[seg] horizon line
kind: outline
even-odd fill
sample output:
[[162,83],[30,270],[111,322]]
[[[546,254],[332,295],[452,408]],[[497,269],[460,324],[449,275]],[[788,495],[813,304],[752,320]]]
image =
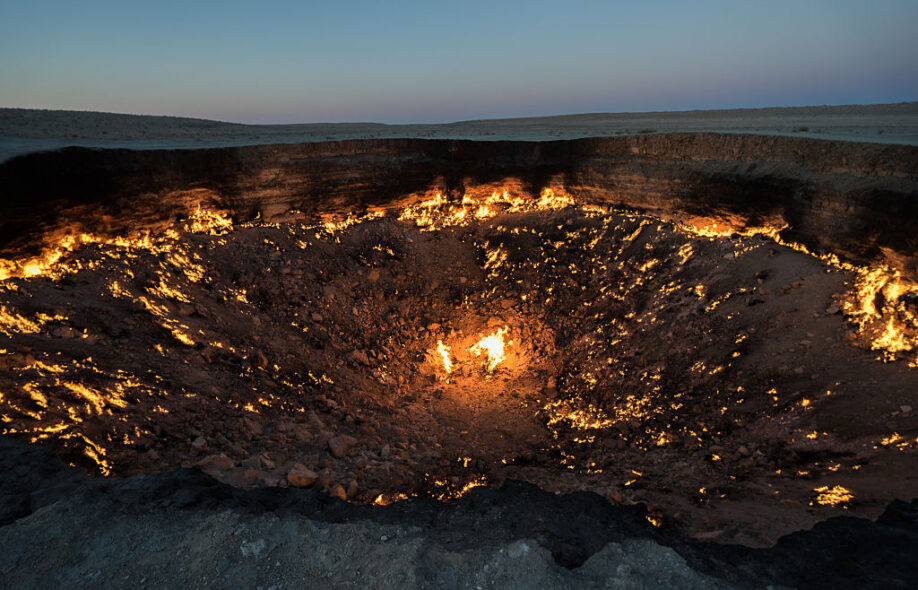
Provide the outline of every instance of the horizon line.
[[388,123],[373,121],[319,121],[276,123],[251,123],[187,115],[178,115],[103,111],[87,109],[28,107],[13,106],[0,106],[0,111],[9,110],[94,114],[134,117],[166,118],[171,119],[184,119],[250,127],[262,127],[308,125],[363,125],[394,126],[425,126],[454,125],[467,123],[524,120],[529,119],[544,119],[591,116],[632,115],[687,114],[711,112],[744,112],[755,111],[858,107],[891,106],[918,104],[917,100],[877,103],[812,104],[756,107],[739,107],[682,109],[602,111],[511,116],[507,117],[475,118],[434,122]]

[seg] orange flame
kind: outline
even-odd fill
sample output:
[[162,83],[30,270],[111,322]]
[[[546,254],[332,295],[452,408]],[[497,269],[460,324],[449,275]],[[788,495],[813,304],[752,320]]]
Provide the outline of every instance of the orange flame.
[[488,362],[487,371],[491,372],[506,358],[505,351],[505,336],[508,330],[506,326],[497,330],[493,333],[480,339],[477,343],[470,348],[471,352],[478,356],[487,355]]
[[447,374],[452,373],[453,364],[451,358],[451,351],[449,347],[443,344],[442,340],[438,340],[437,347],[437,351],[441,357],[443,366]]

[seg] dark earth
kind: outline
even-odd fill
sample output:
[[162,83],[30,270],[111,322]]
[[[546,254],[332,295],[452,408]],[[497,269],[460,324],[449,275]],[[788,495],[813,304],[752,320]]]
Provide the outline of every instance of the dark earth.
[[[19,157],[0,165],[4,217],[0,224],[0,381],[5,547],[11,547],[0,567],[15,587],[172,584],[287,587],[309,579],[329,586],[376,581],[383,587],[764,587],[909,587],[914,580],[918,451],[918,301],[914,148],[702,134],[542,144],[387,141],[160,152],[70,150]],[[32,567],[43,550],[51,561],[42,576]]]

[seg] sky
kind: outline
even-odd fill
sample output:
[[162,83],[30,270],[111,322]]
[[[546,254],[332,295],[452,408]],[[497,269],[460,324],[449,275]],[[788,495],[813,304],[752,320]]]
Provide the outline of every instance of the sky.
[[146,2],[95,0],[0,0],[0,107],[67,109],[198,117],[247,123],[289,123],[361,121],[417,123],[557,114],[839,104],[888,103],[918,100],[918,0],[646,0],[642,2],[590,1],[388,1],[346,0],[285,2],[191,0]]

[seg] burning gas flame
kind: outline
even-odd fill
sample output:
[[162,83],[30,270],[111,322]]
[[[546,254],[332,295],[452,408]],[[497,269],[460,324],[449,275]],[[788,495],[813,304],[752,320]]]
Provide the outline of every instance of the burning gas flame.
[[451,358],[451,352],[450,348],[443,343],[442,340],[438,340],[437,347],[437,351],[441,357],[444,369],[447,374],[452,373],[453,364]]
[[509,331],[506,326],[497,330],[493,333],[480,339],[477,343],[470,348],[470,351],[476,355],[486,354],[488,359],[487,371],[491,372],[506,358],[505,353],[505,334]]

